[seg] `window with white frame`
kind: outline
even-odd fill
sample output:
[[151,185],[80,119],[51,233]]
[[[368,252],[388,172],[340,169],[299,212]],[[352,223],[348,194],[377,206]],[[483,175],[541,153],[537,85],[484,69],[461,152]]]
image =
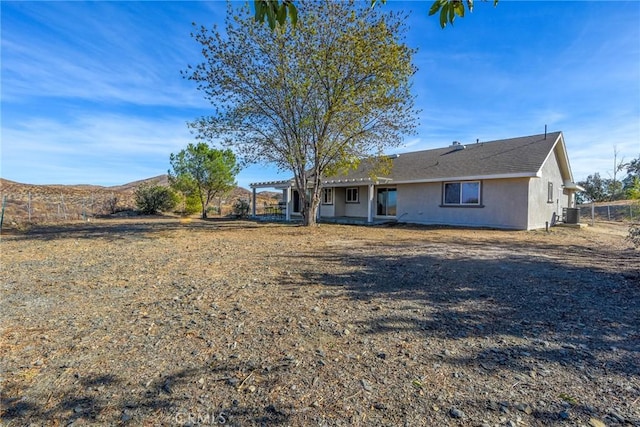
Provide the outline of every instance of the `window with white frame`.
[[554,189],[553,182],[548,182],[548,193],[547,202],[549,203],[553,203],[554,201]]
[[469,206],[480,206],[481,185],[480,181],[464,181],[462,182],[448,182],[444,183],[443,205]]
[[322,204],[328,205],[332,205],[333,203],[333,188],[324,188],[322,194]]
[[346,202],[349,203],[358,203],[359,201],[359,189],[357,188],[347,188],[346,191]]

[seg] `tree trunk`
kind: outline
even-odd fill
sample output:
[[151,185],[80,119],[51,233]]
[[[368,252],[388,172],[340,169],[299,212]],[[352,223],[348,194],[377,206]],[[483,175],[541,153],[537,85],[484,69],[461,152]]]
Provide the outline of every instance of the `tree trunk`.
[[207,219],[207,216],[206,205],[201,199],[202,211],[202,219]]
[[303,225],[308,226],[317,226],[317,214],[319,205],[320,197],[318,191],[314,191],[311,197],[311,199],[306,201],[304,209]]

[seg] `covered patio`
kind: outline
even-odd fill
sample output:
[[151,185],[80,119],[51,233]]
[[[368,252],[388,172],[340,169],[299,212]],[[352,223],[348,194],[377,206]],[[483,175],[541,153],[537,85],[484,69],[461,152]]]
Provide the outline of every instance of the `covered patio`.
[[[396,221],[396,187],[388,184],[390,180],[385,178],[378,178],[374,180],[367,178],[324,180],[322,186],[321,202],[318,208],[316,221],[343,224],[378,224]],[[301,219],[303,207],[293,180],[260,182],[249,184],[252,190],[251,213],[252,218],[277,221],[295,221]],[[282,202],[276,207],[270,208],[268,212],[260,213],[257,203],[257,193],[259,189],[274,189],[282,192]]]

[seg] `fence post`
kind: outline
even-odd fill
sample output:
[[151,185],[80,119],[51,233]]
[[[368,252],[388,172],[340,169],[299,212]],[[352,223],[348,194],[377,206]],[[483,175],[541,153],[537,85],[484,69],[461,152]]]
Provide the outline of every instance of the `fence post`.
[[62,213],[64,217],[64,220],[67,220],[67,216],[66,207],[64,201],[64,197],[61,193],[61,199]]
[[29,190],[28,195],[28,221],[30,224],[31,220],[31,193]]
[[593,201],[591,204],[591,226],[594,226],[595,218],[595,204]]
[[7,196],[5,194],[3,197],[1,214],[0,215],[0,230],[1,230],[3,222],[5,209]]
[[607,205],[608,221],[611,221],[610,209],[610,205]]

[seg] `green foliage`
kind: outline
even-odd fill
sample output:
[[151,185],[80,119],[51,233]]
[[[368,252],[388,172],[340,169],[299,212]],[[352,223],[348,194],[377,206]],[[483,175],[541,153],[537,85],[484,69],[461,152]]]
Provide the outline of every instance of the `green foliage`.
[[[474,4],[473,0],[435,0],[429,11],[429,16],[436,15],[439,11],[439,21],[441,28],[445,28],[448,23],[453,25],[454,21],[457,16],[461,17],[461,18],[465,16],[465,3],[469,12],[472,12]],[[499,0],[493,0],[494,7],[497,6]]]
[[628,178],[630,179],[625,180],[625,192],[627,199],[640,200],[640,176],[633,176]]
[[[291,22],[295,26],[298,19],[298,12],[293,0],[261,0],[254,0],[255,18],[256,22],[264,23],[265,19],[272,30],[278,25],[283,26],[287,20],[287,15],[291,18]],[[473,12],[474,0],[435,0],[429,11],[429,17],[440,12],[439,21],[441,28],[445,28],[448,22],[453,25],[456,16],[464,17],[465,13],[465,4],[469,12]],[[378,2],[378,0],[370,0],[372,9]],[[499,0],[493,0],[494,7],[497,5]],[[387,0],[379,0],[383,5]]]
[[177,208],[176,213],[185,216],[189,216],[199,212],[201,212],[201,202],[199,196],[195,193],[190,194],[186,195],[181,192],[176,192],[179,196],[179,201],[176,207]]
[[137,208],[142,214],[155,214],[162,211],[168,211],[177,205],[178,199],[175,193],[170,188],[158,185],[148,185],[142,185],[137,188],[136,189],[134,194]]
[[623,187],[625,195],[629,199],[640,199],[640,156],[623,165],[627,172],[627,177],[623,181]]
[[586,180],[577,183],[585,189],[585,191],[579,194],[579,202],[600,202],[618,200],[624,197],[622,182],[617,180],[601,178],[599,173],[594,173],[593,175],[589,175]]
[[598,202],[605,201],[609,200],[609,195],[606,181],[601,178],[599,173],[595,172],[593,175],[589,175],[586,180],[577,183],[585,189],[580,195],[583,200],[581,201]]
[[247,216],[248,216],[249,211],[250,207],[249,203],[245,200],[241,199],[239,199],[234,203],[233,208],[233,214],[239,217],[243,218]]
[[190,144],[177,154],[171,154],[170,159],[172,170],[168,171],[171,187],[185,195],[185,205],[193,206],[194,199],[199,201],[203,219],[207,217],[207,208],[213,197],[219,197],[231,191],[236,186],[235,177],[239,171],[235,154],[229,149],[221,150],[212,148],[205,143]]
[[637,158],[632,160],[628,163],[624,165],[628,174],[628,175],[638,177],[640,178],[640,157]]
[[355,167],[359,163],[355,159],[379,156],[385,148],[399,145],[405,135],[413,131],[416,115],[410,81],[415,69],[411,62],[414,50],[404,44],[404,16],[392,13],[383,13],[356,2],[305,2],[298,5],[304,25],[278,27],[273,31],[262,25],[252,25],[254,18],[248,7],[237,10],[230,9],[224,32],[201,27],[193,36],[202,46],[204,62],[189,68],[183,75],[198,84],[215,109],[210,116],[202,118],[191,124],[200,139],[222,141],[231,146],[247,162],[270,163],[291,172],[301,195],[305,224],[313,224],[320,197],[321,180],[332,173]]
[[627,175],[623,180],[605,179],[601,178],[599,172],[588,176],[586,180],[577,183],[586,189],[583,193],[579,194],[581,201],[597,202],[610,201],[622,199],[640,199],[640,157],[630,161],[629,163],[620,163],[617,167],[618,171],[626,169]]
[[254,0],[255,16],[255,21],[263,24],[266,18],[269,26],[272,30],[278,25],[285,25],[288,16],[290,17],[292,25],[297,25],[297,9],[292,0],[282,0],[282,4],[279,0]]

